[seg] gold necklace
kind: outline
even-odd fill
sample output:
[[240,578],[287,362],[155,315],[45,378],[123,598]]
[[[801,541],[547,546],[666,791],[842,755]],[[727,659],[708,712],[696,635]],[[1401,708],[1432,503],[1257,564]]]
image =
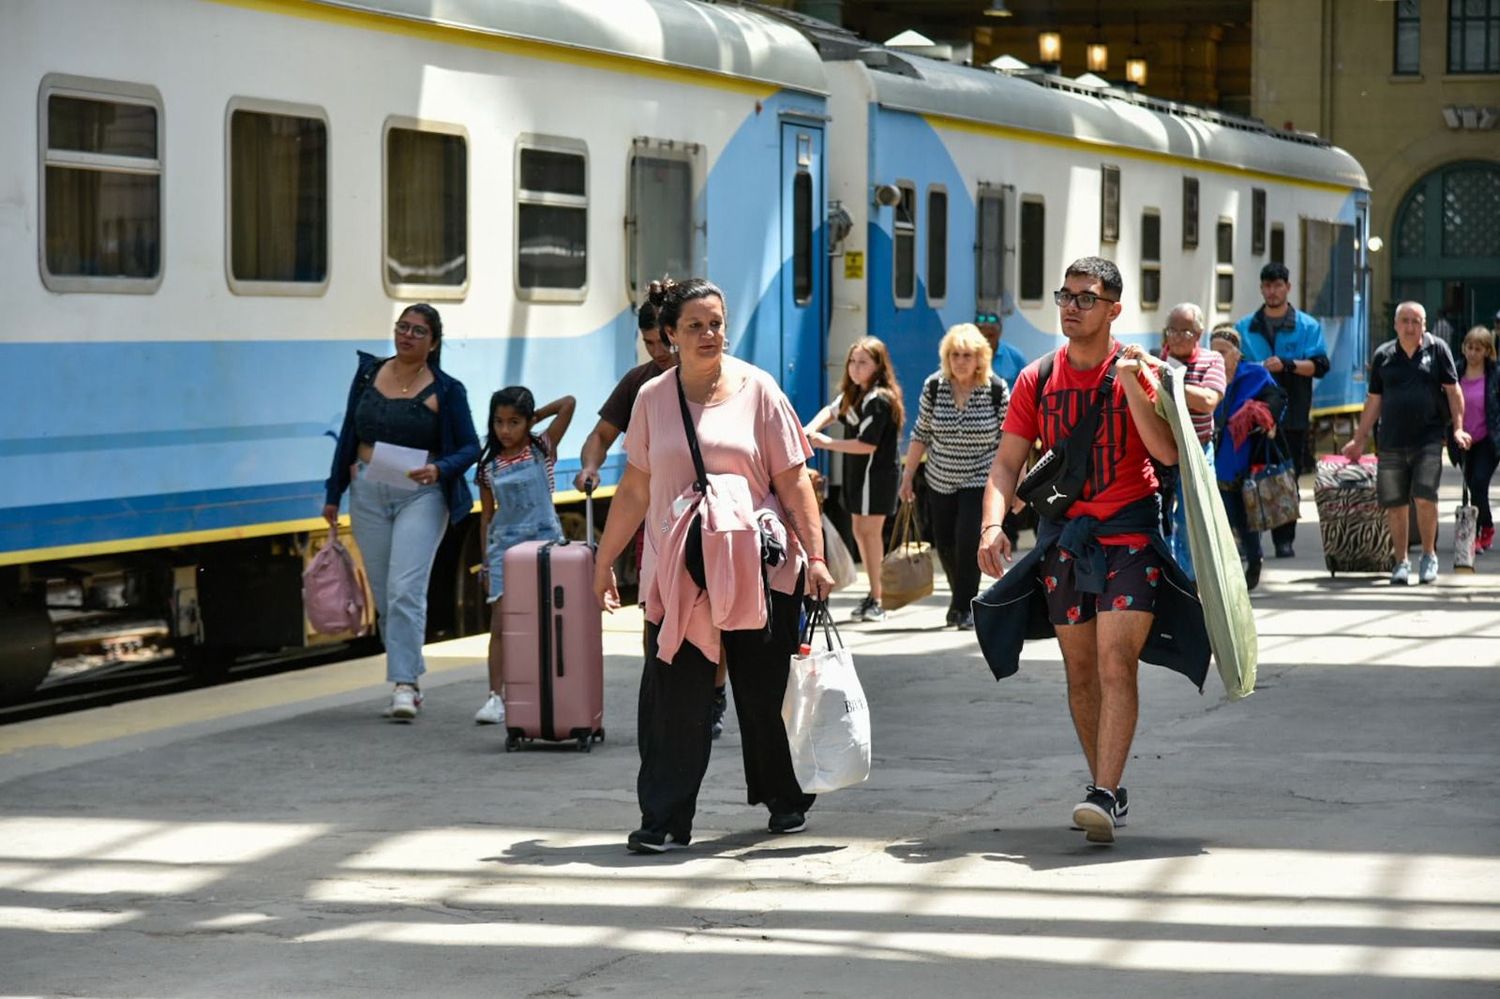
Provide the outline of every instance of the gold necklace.
[[426,366],[425,364],[420,367],[417,370],[408,381],[407,385],[403,386],[398,386],[403,394],[408,394],[415,383],[420,377]]

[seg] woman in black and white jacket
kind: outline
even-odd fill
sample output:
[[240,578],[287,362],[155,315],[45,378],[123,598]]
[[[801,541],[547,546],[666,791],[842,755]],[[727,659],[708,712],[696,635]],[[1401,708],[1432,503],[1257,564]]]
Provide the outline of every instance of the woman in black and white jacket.
[[934,544],[950,584],[951,597],[946,622],[966,631],[974,626],[970,603],[977,592],[980,578],[977,555],[981,526],[981,504],[986,477],[997,448],[1009,397],[1008,385],[991,371],[992,349],[976,325],[965,323],[950,328],[939,344],[940,367],[923,385],[914,432],[907,451],[899,495],[904,502],[914,500],[914,477],[925,456],[928,491],[928,517]]

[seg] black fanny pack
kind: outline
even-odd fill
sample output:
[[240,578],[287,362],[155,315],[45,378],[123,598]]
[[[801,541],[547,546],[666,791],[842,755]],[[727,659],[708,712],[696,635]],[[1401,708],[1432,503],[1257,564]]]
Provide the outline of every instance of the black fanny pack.
[[[1094,399],[1068,437],[1060,440],[1045,452],[1025,475],[1017,486],[1016,497],[1031,505],[1040,516],[1059,521],[1081,495],[1089,478],[1093,445],[1104,401],[1113,390],[1115,358],[1112,358]],[[1052,365],[1047,363],[1056,355],[1049,355],[1038,374],[1037,399],[1041,397],[1051,374]]]

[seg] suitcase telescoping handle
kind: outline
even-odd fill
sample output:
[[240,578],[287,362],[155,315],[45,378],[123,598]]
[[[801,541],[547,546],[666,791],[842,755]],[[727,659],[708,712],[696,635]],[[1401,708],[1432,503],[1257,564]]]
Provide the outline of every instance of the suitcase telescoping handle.
[[595,545],[594,521],[594,513],[592,495],[594,486],[591,482],[585,482],[585,502],[586,532],[585,543],[592,547]]

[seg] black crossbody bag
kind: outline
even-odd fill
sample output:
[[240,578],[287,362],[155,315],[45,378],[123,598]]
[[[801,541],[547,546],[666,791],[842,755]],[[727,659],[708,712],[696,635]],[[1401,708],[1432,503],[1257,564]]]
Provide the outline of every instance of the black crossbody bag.
[[[1044,453],[1026,474],[1016,488],[1016,497],[1031,505],[1039,516],[1059,521],[1081,495],[1089,477],[1093,445],[1104,402],[1113,389],[1117,356],[1112,357],[1094,399],[1069,436],[1058,441]],[[1039,367],[1036,394],[1040,398],[1051,376],[1056,353],[1047,356]]]

